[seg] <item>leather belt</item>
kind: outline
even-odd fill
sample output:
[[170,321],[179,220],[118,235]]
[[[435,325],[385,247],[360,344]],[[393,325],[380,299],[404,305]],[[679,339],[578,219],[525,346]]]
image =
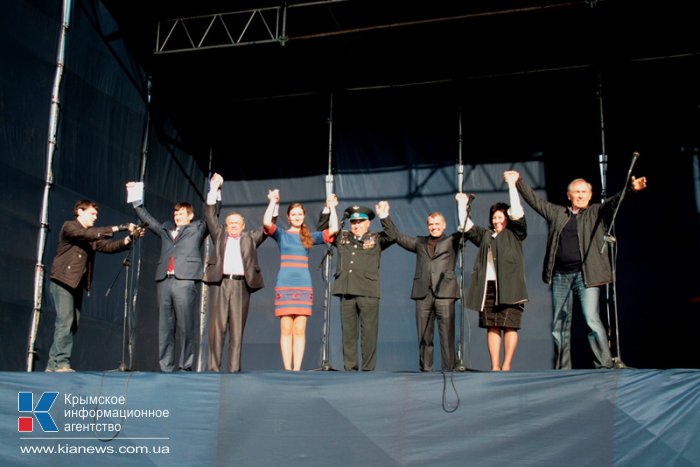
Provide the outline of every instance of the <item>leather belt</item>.
[[244,275],[228,274],[224,274],[223,277],[223,279],[239,280],[243,280],[245,276]]

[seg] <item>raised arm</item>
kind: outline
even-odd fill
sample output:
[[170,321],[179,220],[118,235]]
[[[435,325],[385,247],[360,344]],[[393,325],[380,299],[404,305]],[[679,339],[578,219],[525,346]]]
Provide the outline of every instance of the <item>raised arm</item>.
[[267,231],[268,230],[271,229],[273,224],[273,219],[275,212],[275,208],[279,209],[280,198],[278,188],[273,190],[269,190],[267,195],[269,202],[263,217],[263,225]]
[[516,171],[504,171],[504,179],[508,186],[510,208],[508,212],[509,218],[512,220],[516,220],[524,217],[524,212],[517,189],[516,184],[519,178],[519,173]]
[[469,201],[469,197],[464,193],[457,193],[455,197],[458,204],[458,209],[459,231],[464,232],[469,231],[472,227],[474,225],[470,218],[467,217],[467,210]]
[[209,232],[213,234],[218,229],[218,219],[217,206],[220,202],[221,196],[221,188],[224,181],[222,176],[218,173],[214,173],[211,178],[209,186],[209,191],[206,199],[205,218]]
[[515,186],[516,186],[517,190],[524,201],[537,213],[549,221],[549,220],[553,219],[562,208],[563,207],[549,202],[538,196],[532,188],[528,184],[523,181],[522,177],[518,175]]
[[218,173],[214,173],[210,179],[209,190],[207,197],[207,205],[215,205],[217,201],[221,200],[221,190],[224,180],[222,176]]
[[337,211],[338,200],[336,194],[332,194],[327,197],[326,206],[329,210],[330,213],[328,231],[328,236],[332,237],[336,235],[339,229]]
[[[143,224],[147,224],[147,228],[155,233],[159,233],[159,231],[162,227],[161,223],[150,214],[143,206],[143,200],[142,199],[132,202],[132,206],[133,206],[137,215]],[[126,185],[127,191],[134,186],[137,182],[128,182]]]
[[383,250],[389,247],[396,241],[395,233],[396,229],[391,227],[392,223],[391,219],[389,216],[390,210],[390,206],[388,202],[383,200],[378,202],[375,206],[375,210],[382,226],[383,230],[379,237],[381,250]]

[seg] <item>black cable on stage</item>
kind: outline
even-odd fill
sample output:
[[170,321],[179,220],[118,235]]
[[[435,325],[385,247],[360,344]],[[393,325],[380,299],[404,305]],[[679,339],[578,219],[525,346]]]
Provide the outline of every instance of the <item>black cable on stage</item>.
[[[120,434],[122,430],[124,423],[126,419],[126,415],[121,417],[120,429],[115,432],[111,438],[95,438],[99,441],[106,442],[110,442],[116,439]],[[132,372],[127,372],[128,377],[127,378],[124,396],[125,399],[124,410],[126,410],[126,402],[128,402],[128,390],[131,378],[133,374]],[[105,375],[108,373],[103,371],[101,380],[100,384],[99,395],[101,395],[104,383]],[[97,421],[97,412],[92,420],[95,424]],[[99,406],[99,402],[95,407],[96,413]]]
[[449,407],[447,400],[447,381],[446,372],[443,370],[441,370],[443,380],[442,401],[442,409],[447,413],[453,413],[459,408],[460,402],[459,394],[456,389],[454,381],[454,372],[449,370],[450,379],[450,383],[455,394],[456,399],[456,403],[453,407]]

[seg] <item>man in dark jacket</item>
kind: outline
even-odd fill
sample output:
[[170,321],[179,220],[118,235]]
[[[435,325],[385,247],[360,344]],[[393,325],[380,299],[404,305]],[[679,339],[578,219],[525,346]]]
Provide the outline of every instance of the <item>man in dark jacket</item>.
[[[432,371],[433,363],[433,340],[435,323],[437,319],[441,351],[441,370],[452,371],[455,363],[455,301],[460,295],[459,287],[454,270],[462,236],[461,232],[445,235],[446,222],[444,216],[438,212],[428,214],[427,221],[428,236],[411,237],[399,232],[394,223],[388,220],[387,230],[401,247],[416,254],[416,266],[411,295],[415,303],[416,322],[419,347],[419,367],[421,371]],[[466,218],[467,194],[461,193],[456,196],[459,207],[460,219]]]
[[209,287],[210,306],[209,311],[209,350],[207,367],[209,371],[220,371],[223,351],[227,330],[229,335],[228,364],[228,372],[238,372],[241,368],[241,352],[243,335],[249,309],[250,295],[265,286],[257,255],[257,247],[267,238],[264,234],[262,228],[252,231],[245,231],[245,219],[239,213],[230,212],[226,215],[225,224],[218,224],[217,215],[221,202],[217,199],[224,181],[222,176],[216,173],[212,176],[208,195],[205,218],[215,247],[209,258],[204,278]]
[[[568,185],[567,196],[571,205],[567,207],[550,203],[536,195],[532,188],[518,178],[516,187],[525,201],[549,223],[549,231],[543,270],[543,281],[552,285],[553,323],[553,333],[556,349],[555,369],[571,369],[570,352],[571,318],[574,296],[579,300],[587,324],[590,330],[588,337],[594,356],[595,368],[612,368],[613,364],[605,328],[600,318],[599,307],[600,286],[611,283],[613,276],[608,250],[605,246],[605,223],[609,222],[622,194],[621,192],[600,203],[590,204],[592,193],[592,185],[582,179],[575,179]],[[631,178],[630,190],[639,191],[646,188],[646,177]]]
[[116,240],[110,240],[114,232],[126,230],[133,232],[136,226],[132,224],[106,227],[94,227],[99,209],[95,202],[88,200],[81,200],[74,205],[74,212],[76,219],[65,222],[60,231],[56,254],[51,270],[50,292],[56,311],[56,318],[53,342],[49,352],[49,359],[45,372],[73,372],[70,363],[73,341],[73,335],[77,332],[84,289],[89,293],[92,281],[95,252],[114,253],[128,249],[131,243],[131,236]]

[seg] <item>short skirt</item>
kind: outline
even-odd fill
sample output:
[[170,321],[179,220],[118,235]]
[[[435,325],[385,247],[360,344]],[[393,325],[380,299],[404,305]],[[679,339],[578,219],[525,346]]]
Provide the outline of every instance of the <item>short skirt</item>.
[[313,293],[312,287],[275,287],[275,316],[304,315],[308,316],[312,315]]
[[524,309],[524,304],[502,304],[494,306],[496,294],[496,287],[494,281],[487,281],[487,287],[484,308],[479,314],[479,327],[484,328],[490,328],[495,327],[520,329],[521,325],[522,314]]

